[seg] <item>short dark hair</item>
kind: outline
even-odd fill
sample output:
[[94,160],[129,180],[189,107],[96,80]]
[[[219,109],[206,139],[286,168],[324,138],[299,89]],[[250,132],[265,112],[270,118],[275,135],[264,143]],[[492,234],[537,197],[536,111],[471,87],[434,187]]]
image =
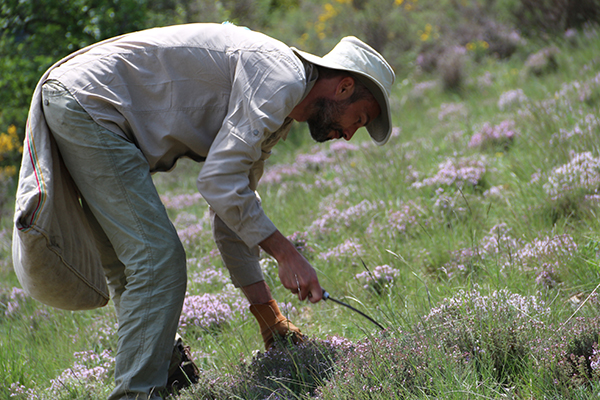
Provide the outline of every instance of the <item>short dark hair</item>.
[[318,70],[318,79],[330,79],[340,77],[345,77],[349,76],[353,78],[355,83],[355,89],[352,95],[348,100],[349,105],[350,104],[360,100],[367,99],[371,99],[375,100],[374,96],[357,76],[357,75],[347,71],[334,69],[321,66],[315,65]]

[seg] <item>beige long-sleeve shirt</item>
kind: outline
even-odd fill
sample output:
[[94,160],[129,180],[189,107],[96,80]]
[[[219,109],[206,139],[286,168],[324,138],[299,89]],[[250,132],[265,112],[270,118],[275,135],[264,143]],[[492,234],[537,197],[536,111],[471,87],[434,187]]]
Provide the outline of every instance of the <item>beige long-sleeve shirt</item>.
[[285,44],[259,33],[231,25],[207,24],[190,24],[141,31],[91,46],[88,50],[54,68],[48,77],[65,85],[82,106],[97,123],[135,143],[147,158],[152,172],[170,170],[179,158],[185,156],[204,163],[197,181],[198,189],[220,218],[250,247],[255,246],[274,232],[276,228],[263,211],[255,195],[256,186],[263,172],[263,165],[274,145],[288,133],[292,121],[287,116],[306,95],[316,80],[311,65],[305,65]]

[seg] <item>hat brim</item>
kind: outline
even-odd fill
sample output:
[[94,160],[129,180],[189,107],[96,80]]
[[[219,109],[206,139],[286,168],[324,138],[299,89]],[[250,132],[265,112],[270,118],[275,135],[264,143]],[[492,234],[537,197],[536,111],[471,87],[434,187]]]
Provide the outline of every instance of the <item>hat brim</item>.
[[383,86],[369,75],[355,69],[347,68],[329,60],[323,58],[297,49],[292,47],[292,50],[299,56],[305,60],[312,63],[323,67],[350,72],[356,76],[367,88],[373,95],[380,107],[381,111],[378,117],[372,120],[366,127],[369,134],[376,145],[383,146],[389,139],[391,134],[392,128],[390,106],[386,91]]

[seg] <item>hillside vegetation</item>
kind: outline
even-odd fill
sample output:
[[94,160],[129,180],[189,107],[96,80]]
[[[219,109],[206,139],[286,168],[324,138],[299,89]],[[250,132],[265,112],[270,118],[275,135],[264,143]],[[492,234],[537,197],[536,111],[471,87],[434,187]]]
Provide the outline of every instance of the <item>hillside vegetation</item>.
[[[201,371],[201,382],[178,396],[182,399],[593,399],[600,392],[600,229],[597,215],[600,210],[600,31],[592,22],[599,15],[596,1],[574,2],[585,9],[568,12],[569,1],[449,1],[397,0],[389,9],[374,0],[361,2],[307,3],[269,2],[270,18],[248,20],[290,43],[323,54],[340,35],[374,32],[383,27],[381,47],[399,72],[393,92],[394,135],[384,147],[373,146],[364,130],[351,141],[315,145],[302,124],[295,127],[286,141],[277,145],[258,190],[268,215],[316,267],[322,286],[334,297],[360,309],[385,327],[384,331],[361,316],[328,300],[314,305],[300,302],[279,284],[276,263],[265,254],[262,260],[265,276],[284,312],[309,338],[301,347],[282,343],[270,353],[262,353],[262,341],[244,298],[231,284],[213,243],[205,204],[194,185],[201,166],[185,159],[171,173],[154,175],[158,189],[188,253],[188,292],[179,328]],[[87,312],[68,312],[48,308],[25,296],[13,272],[10,258],[12,186],[6,179],[0,235],[0,399],[103,399],[111,392],[116,340],[116,320],[111,306]],[[192,2],[179,6],[156,16],[186,18],[193,14]],[[20,142],[14,136],[23,123],[15,121],[10,133],[13,156]],[[235,7],[219,2],[222,7],[233,16]]]

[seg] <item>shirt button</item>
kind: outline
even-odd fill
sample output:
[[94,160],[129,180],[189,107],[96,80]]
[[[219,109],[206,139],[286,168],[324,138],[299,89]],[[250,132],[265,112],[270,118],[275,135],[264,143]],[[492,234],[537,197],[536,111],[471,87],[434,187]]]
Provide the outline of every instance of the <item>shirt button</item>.
[[258,130],[253,130],[253,135],[258,136],[259,132]]

